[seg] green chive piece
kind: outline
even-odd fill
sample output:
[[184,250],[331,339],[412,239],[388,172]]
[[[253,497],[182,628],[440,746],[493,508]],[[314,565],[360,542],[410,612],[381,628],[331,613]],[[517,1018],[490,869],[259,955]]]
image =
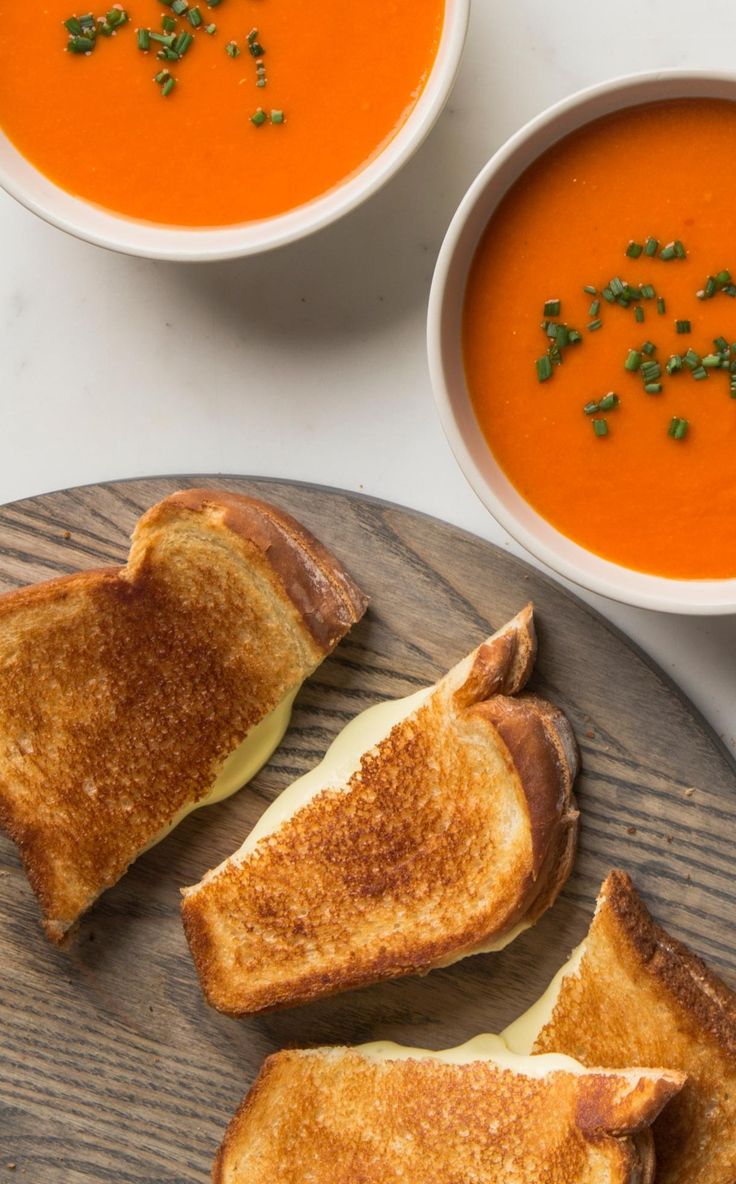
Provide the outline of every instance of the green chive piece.
[[167,80],[171,76],[168,70],[163,69],[158,72],[154,77],[154,81],[159,85]]
[[187,15],[191,25],[196,28],[203,23],[203,18],[200,10],[198,6],[190,8]]
[[656,255],[659,246],[659,242],[656,238],[649,236],[646,240],[644,246],[644,255],[651,257]]
[[[544,355],[536,360],[536,368],[538,381],[543,382],[551,378],[553,371],[552,364],[548,356]],[[258,126],[264,122],[265,117],[258,119],[257,117],[259,113],[263,114],[262,109],[259,108],[253,116],[252,115],[250,120]]]
[[105,37],[111,37],[115,31],[115,27],[106,20],[101,18],[98,28],[100,34]]
[[620,403],[619,397],[616,393],[611,391],[602,397],[599,402],[599,409],[602,411],[608,411],[619,407]]
[[248,32],[246,39],[249,45],[255,42],[257,38],[258,34],[258,29],[255,27]]
[[[556,324],[556,329],[555,340],[558,347],[561,350],[567,346],[569,338],[568,327],[564,324]],[[271,123],[283,123],[283,111],[277,110],[271,110]]]
[[600,301],[596,299],[591,302],[588,312],[591,317],[596,317],[600,310]]
[[707,369],[720,368],[721,364],[721,358],[720,354],[707,354],[702,359],[702,366]]
[[568,344],[574,344],[579,343],[582,339],[582,334],[578,330],[574,329],[568,329]]
[[550,299],[545,301],[543,311],[543,315],[546,317],[554,317],[559,316],[561,307],[561,301],[558,299]]
[[730,283],[731,275],[728,270],[719,271],[715,277],[717,285],[721,288]]
[[251,55],[255,58],[262,58],[265,54],[265,48],[256,40],[248,41],[248,49]]
[[670,422],[668,430],[668,435],[677,440],[681,440],[686,436],[690,422],[685,418],[674,416]]
[[708,372],[706,368],[701,364],[692,370],[692,375],[693,379],[700,381],[708,378]]
[[118,27],[128,22],[128,14],[125,9],[119,6],[114,6],[106,13],[106,19],[108,23],[114,27]]
[[625,251],[626,256],[632,258],[638,258],[643,252],[643,246],[633,240],[630,240]]
[[650,394],[657,394],[661,393],[663,388],[661,383],[657,382],[651,383],[646,383],[644,387],[645,393]]
[[587,326],[588,331],[592,332],[596,331],[600,329],[602,325],[602,321],[599,319],[593,319]]
[[645,317],[643,308],[639,305],[637,305],[634,310],[635,320],[640,323],[644,321]]
[[91,12],[79,16],[78,20],[83,29],[87,31],[94,31],[96,23],[94,16]]
[[682,356],[678,354],[671,355],[666,364],[665,369],[669,375],[682,370],[683,364]]
[[668,261],[677,257],[677,254],[674,241],[669,243],[660,250],[659,254],[659,258],[664,261]]
[[695,370],[700,364],[700,357],[694,349],[689,348],[682,359],[691,370]]
[[210,23],[204,26],[204,32],[211,36],[216,32],[217,27],[215,23]]
[[624,368],[628,371],[633,372],[639,370],[642,360],[641,352],[631,348],[624,363]]
[[608,287],[612,294],[616,297],[620,296],[624,291],[625,287],[624,283],[620,278],[616,276],[609,281]]
[[233,58],[237,58],[240,54],[240,49],[235,41],[230,41],[225,45],[225,50],[229,57]]
[[683,259],[687,257],[687,252],[685,248],[683,243],[679,240],[675,240],[673,244],[672,243],[676,258],[677,257]]
[[[271,123],[278,125],[284,123],[285,119],[283,110],[276,109],[271,111],[270,116]],[[566,326],[560,326],[560,330],[564,330],[565,339],[564,343],[566,346],[568,338],[568,332]],[[557,339],[559,347],[563,349],[563,343],[560,339],[559,333]]]
[[665,298],[661,296],[657,298],[657,310],[659,315],[664,315],[666,311],[666,305]]
[[80,22],[76,17],[72,16],[64,21],[63,24],[70,34],[74,36],[79,36],[83,33],[83,28]]
[[190,47],[194,39],[191,33],[183,30],[176,38],[172,47],[174,51],[179,57],[183,57]]
[[644,284],[639,286],[639,292],[642,299],[653,299],[656,293],[654,287],[649,284]]
[[729,353],[729,345],[727,341],[724,337],[720,336],[714,340],[714,344],[720,353]]
[[597,295],[597,288],[592,285],[583,285],[583,292],[593,296]]
[[145,28],[139,28],[137,31],[137,45],[140,51],[148,51],[150,46],[150,31]]
[[730,378],[730,396],[732,399],[736,399],[736,374],[732,374]]
[[692,328],[690,320],[685,319],[675,321],[675,329],[677,334],[685,334],[690,333]]
[[591,421],[593,427],[594,433],[596,437],[603,437],[607,436],[609,431],[607,421],[601,418],[595,418]]
[[615,297],[609,286],[606,286],[601,289],[601,296],[609,303],[615,302]]
[[177,24],[176,19],[170,15],[168,13],[162,17],[162,27],[165,33],[170,34],[175,32]]
[[176,84],[176,79],[171,76],[166,79],[161,88],[161,94],[164,98],[168,96],[174,88]]
[[[537,361],[537,372],[539,380],[543,381],[551,376],[552,370],[552,365],[548,356]],[[255,112],[251,115],[250,119],[253,124],[258,127],[265,124],[267,117],[262,107],[258,107]],[[546,363],[546,367],[541,366],[542,362]],[[547,368],[549,372],[544,372]]]
[[591,401],[583,406],[583,412],[586,416],[594,414],[599,410],[599,405],[597,401]]
[[72,36],[67,43],[67,48],[69,52],[76,54],[84,54],[93,51],[95,47],[95,43],[94,39],[86,36]]
[[173,0],[171,7],[173,12],[178,15],[182,15],[187,12],[188,6],[187,0]]
[[642,352],[651,357],[656,351],[656,346],[651,341],[647,340],[642,344],[641,349]]
[[149,40],[170,48],[174,45],[175,38],[171,33],[158,33],[149,29]]

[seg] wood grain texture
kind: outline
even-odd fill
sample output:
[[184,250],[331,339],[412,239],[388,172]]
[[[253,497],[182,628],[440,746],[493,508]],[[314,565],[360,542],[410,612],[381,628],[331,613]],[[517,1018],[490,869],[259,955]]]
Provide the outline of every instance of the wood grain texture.
[[[496,548],[439,521],[358,495],[274,481],[199,477],[140,480],[77,489],[27,500],[0,509],[0,592],[72,570],[125,561],[131,528],[144,508],[180,487],[206,484],[265,497],[292,513],[338,554],[373,601],[367,616],[302,690],[287,738],[264,771],[240,795],[192,815],[163,843],[144,856],[86,917],[73,947],[61,952],[48,945],[39,929],[38,910],[10,842],[0,839],[0,1177],[44,1184],[204,1184],[227,1121],[266,1054],[281,1046],[387,1038],[438,1049],[503,1026],[534,1000],[587,928],[598,886],[612,865],[629,870],[658,918],[736,985],[736,891],[731,870],[736,829],[736,780],[731,760],[710,729],[661,672],[605,621],[559,586]],[[200,994],[178,916],[179,890],[232,852],[279,790],[316,762],[344,722],[379,698],[400,696],[430,682],[532,598],[536,605],[541,651],[532,687],[564,708],[577,731],[585,767],[577,787],[583,816],[580,855],[561,900],[536,926],[500,955],[479,956],[422,978],[408,978],[251,1021],[235,1022],[210,1011]]]

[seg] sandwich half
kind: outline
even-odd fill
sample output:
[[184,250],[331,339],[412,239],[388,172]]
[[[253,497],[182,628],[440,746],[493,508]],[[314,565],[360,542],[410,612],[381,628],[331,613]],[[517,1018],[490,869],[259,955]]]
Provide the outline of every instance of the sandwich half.
[[687,1074],[687,1086],[653,1127],[658,1161],[657,1184],[733,1184],[736,1180],[736,996],[704,963],[653,921],[628,876],[621,871],[613,871],[603,884],[589,934],[537,1004],[507,1029],[503,1036],[516,1052],[563,1052],[588,1065],[622,1066],[660,1064]]
[[140,853],[160,839],[192,808],[235,791],[265,761],[284,733],[295,691],[363,613],[366,601],[338,561],[297,522],[273,506],[239,495],[192,489],[166,498],[138,520],[127,566],[80,573],[0,597],[0,824],[17,844],[29,880],[39,899],[48,936],[57,943],[103,890],[115,883]]
[[550,906],[572,869],[578,820],[571,787],[579,764],[571,726],[560,711],[536,696],[520,694],[534,662],[535,640],[531,608],[527,608],[433,685],[404,700],[373,706],[342,730],[321,764],[281,794],[236,853],[184,894],[182,909],[185,929],[206,997],[214,1007],[229,1014],[244,1015],[302,1003],[343,990],[446,965],[470,954],[502,947]]
[[213,1184],[404,1184],[410,1180],[426,1184],[651,1184],[654,1162],[647,1127],[682,1086],[683,1074],[662,1070],[587,1070],[566,1056],[521,1057],[510,1054],[499,1037],[481,1036],[458,1048],[436,1053],[389,1044],[283,1051],[269,1057],[227,1131],[213,1167]]

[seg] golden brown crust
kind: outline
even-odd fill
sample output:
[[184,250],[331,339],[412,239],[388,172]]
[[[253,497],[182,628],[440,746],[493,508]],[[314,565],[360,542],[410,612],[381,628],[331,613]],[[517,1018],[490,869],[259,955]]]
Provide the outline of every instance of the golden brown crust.
[[[570,868],[576,828],[571,789],[576,767],[575,748],[561,715],[538,699],[497,696],[483,704],[468,703],[467,685],[478,695],[497,685],[518,687],[528,674],[528,660],[517,663],[517,653],[530,651],[531,616],[522,613],[500,634],[451,671],[428,698],[362,758],[357,773],[332,783],[247,852],[236,855],[185,893],[182,909],[184,926],[205,994],[212,1005],[230,1014],[243,1015],[288,1006],[384,979],[431,970],[503,937],[528,915],[534,917],[554,898]],[[504,666],[493,670],[491,655]]]
[[595,1070],[583,1075],[557,1070],[538,1078],[479,1059],[462,1064],[445,1064],[433,1058],[375,1061],[356,1048],[283,1051],[268,1058],[255,1084],[230,1123],[213,1166],[213,1184],[301,1184],[307,1178],[314,1184],[397,1184],[411,1178],[430,1184],[471,1179],[477,1184],[496,1184],[501,1178],[557,1184],[647,1184],[646,1144],[629,1137],[629,1132],[643,1132],[667,1099],[676,1094],[683,1081],[676,1075]]
[[[17,844],[29,879],[40,901],[49,938],[59,942],[76,919],[186,804],[196,802],[208,790],[227,756],[256,724],[308,675],[361,611],[364,603],[339,565],[285,515],[246,498],[199,491],[197,497],[173,495],[147,513],[137,526],[128,567],[76,574],[0,597],[0,823]],[[272,546],[267,535],[279,527],[285,538]]]
[[688,1074],[687,1086],[653,1127],[658,1163],[657,1184],[731,1184],[736,1175],[736,996],[693,953],[654,922],[627,874],[614,870],[605,881],[579,969],[565,977],[551,1021],[539,1032],[533,1051],[563,1051],[587,1064],[637,1065],[661,1064]]

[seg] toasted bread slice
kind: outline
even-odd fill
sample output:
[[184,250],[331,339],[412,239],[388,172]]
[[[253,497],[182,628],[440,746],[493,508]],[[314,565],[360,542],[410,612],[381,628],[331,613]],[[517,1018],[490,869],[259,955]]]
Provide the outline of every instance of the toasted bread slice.
[[661,1070],[586,1070],[566,1056],[516,1057],[498,1037],[482,1036],[462,1047],[437,1054],[389,1044],[279,1052],[268,1059],[228,1129],[213,1168],[213,1184],[383,1184],[471,1182],[482,1184],[650,1184],[654,1164],[647,1140],[635,1140],[683,1085],[683,1074]]
[[614,870],[603,884],[589,934],[567,967],[560,972],[546,1001],[532,1016],[524,1038],[514,1040],[514,1030],[524,1032],[516,1023],[505,1034],[517,1050],[563,1051],[590,1066],[605,1062],[611,1066],[661,1064],[688,1074],[687,1086],[654,1126],[658,1165],[657,1184],[732,1184],[736,1179],[736,996],[700,960],[653,921],[627,874]]
[[578,823],[571,788],[577,769],[577,749],[570,726],[561,712],[534,696],[518,695],[532,668],[535,646],[531,608],[526,609],[430,688],[397,703],[377,705],[346,726],[321,764],[280,796],[237,853],[184,893],[183,921],[206,997],[217,1009],[238,1016],[301,1003],[339,991],[406,974],[421,973],[485,948],[500,948],[550,906],[571,869]]
[[0,597],[0,823],[17,844],[31,884],[41,903],[47,935],[58,942],[79,916],[178,815],[205,796],[231,751],[308,676],[363,612],[366,602],[341,566],[301,525],[274,507],[239,495],[193,489],[172,495],[148,511],[137,524],[127,567],[80,573]]

